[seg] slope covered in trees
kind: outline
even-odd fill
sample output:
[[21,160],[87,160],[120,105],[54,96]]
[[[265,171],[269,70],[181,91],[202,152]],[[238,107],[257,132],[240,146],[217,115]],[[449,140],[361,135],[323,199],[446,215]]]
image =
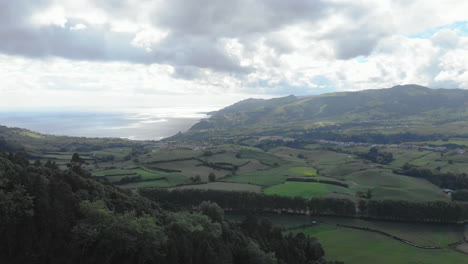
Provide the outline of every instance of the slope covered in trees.
[[50,163],[43,165],[38,162],[31,164],[20,154],[7,154],[0,151],[0,263],[240,263],[327,263],[323,258],[324,253],[320,245],[315,239],[299,234],[295,236],[285,236],[268,222],[249,218],[240,225],[224,222],[222,210],[214,203],[204,203],[195,210],[165,211],[155,203],[139,195],[97,182],[81,169],[81,165],[77,158],[71,162],[68,169],[64,171],[58,169]]

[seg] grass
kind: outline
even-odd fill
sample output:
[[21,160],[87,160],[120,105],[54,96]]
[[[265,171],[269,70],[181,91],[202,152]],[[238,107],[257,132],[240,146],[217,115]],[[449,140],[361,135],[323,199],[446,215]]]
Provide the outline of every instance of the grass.
[[450,201],[449,197],[440,191],[436,190],[418,189],[406,189],[396,188],[380,187],[372,189],[372,199],[382,200],[389,199],[396,200],[419,201],[435,201],[439,200],[448,202]]
[[424,166],[431,162],[433,162],[439,158],[440,157],[440,153],[439,153],[431,152],[433,153],[429,153],[423,156],[413,160],[408,163],[411,165],[420,166]]
[[172,189],[207,189],[214,190],[235,191],[241,191],[258,192],[256,193],[261,192],[261,187],[256,185],[245,184],[239,183],[217,182],[211,182],[211,183],[192,185],[187,185],[179,186],[171,188]]
[[264,191],[265,194],[273,194],[292,197],[299,196],[305,198],[321,197],[325,196],[330,193],[334,192],[353,195],[354,193],[350,190],[346,188],[338,186],[327,184],[318,183],[310,182],[285,182],[285,183],[266,188]]
[[260,152],[256,151],[248,150],[241,150],[240,153],[240,157],[243,159],[254,159],[259,161],[262,163],[272,166],[275,164],[281,164],[285,163],[285,161],[277,156],[269,153]]
[[289,171],[289,167],[283,166],[285,167],[280,167],[267,170],[258,171],[251,173],[244,174],[231,177],[224,179],[224,181],[229,182],[248,183],[257,185],[268,186],[279,184],[285,181],[288,176],[290,175]]
[[[92,175],[95,176],[105,176],[109,181],[114,183],[119,181],[125,177],[133,177],[140,176],[144,182],[133,183],[122,186],[127,187],[131,186],[146,187],[169,187],[184,183],[188,179],[182,175],[175,173],[170,173],[152,170],[144,167],[133,167],[135,168],[119,169],[113,169],[93,172]],[[164,177],[167,179],[161,180],[150,181],[153,179],[159,179]]]
[[97,157],[104,157],[112,155],[113,156],[117,159],[123,159],[123,158],[131,153],[131,148],[127,147],[123,147],[121,148],[110,148],[91,152]]
[[364,163],[363,161],[357,160],[350,160],[349,162],[341,164],[331,165],[319,164],[315,165],[320,169],[320,174],[326,176],[335,178],[340,179],[344,179],[346,175],[364,170],[369,169],[369,165]]
[[414,149],[397,149],[399,148],[392,149],[390,148],[385,151],[392,153],[394,158],[394,161],[390,163],[390,166],[393,167],[398,168],[396,167],[401,167],[407,163],[409,163],[413,161],[426,156],[427,155],[433,153],[429,151],[421,151]]
[[181,159],[198,157],[203,154],[203,151],[199,150],[179,149],[176,149],[172,150],[160,150],[151,154],[151,157],[146,157],[141,161],[147,163],[168,160]]
[[120,174],[125,175],[135,174],[136,173],[131,170],[123,169],[110,169],[106,170],[92,172],[93,177],[94,176],[104,176]]
[[183,184],[187,181],[187,178],[182,175],[176,174],[171,174],[171,176],[161,180],[147,181],[131,183],[125,185],[121,185],[118,187],[125,188],[132,188],[130,189],[137,188],[160,187],[163,188],[170,187],[178,185]]
[[405,244],[390,238],[375,233],[345,228],[338,227],[331,225],[320,225],[316,227],[306,228],[302,230],[298,230],[312,236],[317,237],[325,250],[327,259],[343,261],[348,264],[372,264],[376,263],[383,264],[430,264],[453,263],[465,263],[468,258],[466,255],[447,248],[439,250],[431,250],[419,249]]
[[370,170],[361,171],[348,175],[345,177],[353,190],[362,190],[371,189],[373,194],[373,199],[390,199],[399,200],[422,201],[444,200],[448,202],[449,198],[442,192],[440,188],[423,179],[416,178],[394,174],[390,170],[380,169],[368,169]]
[[202,163],[196,160],[187,160],[183,161],[179,161],[159,163],[148,165],[150,167],[181,171],[177,173],[184,175],[188,178],[193,177],[200,176],[203,181],[208,181],[208,175],[213,172],[216,176],[216,178],[220,178],[232,173],[231,171],[223,170],[216,170],[212,168],[205,166],[200,166]]
[[300,174],[306,176],[316,176],[318,171],[312,168],[304,167],[294,167],[296,168],[291,168],[289,171],[296,174]]

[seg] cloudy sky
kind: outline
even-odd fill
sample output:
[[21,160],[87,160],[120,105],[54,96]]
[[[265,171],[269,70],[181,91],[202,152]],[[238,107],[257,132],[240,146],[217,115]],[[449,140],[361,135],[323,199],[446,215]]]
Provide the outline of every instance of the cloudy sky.
[[52,108],[71,107],[115,109],[142,107],[193,106],[223,106],[248,97],[268,97],[292,94],[303,95],[337,91],[390,87],[394,85],[412,83],[435,87],[468,89],[468,1],[462,0],[244,0],[0,0],[0,109]]

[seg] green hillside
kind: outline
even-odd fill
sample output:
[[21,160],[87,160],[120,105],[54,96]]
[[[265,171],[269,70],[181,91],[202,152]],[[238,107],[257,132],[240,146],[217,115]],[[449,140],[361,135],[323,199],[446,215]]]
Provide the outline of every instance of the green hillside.
[[367,90],[355,92],[343,92],[326,94],[299,99],[291,96],[267,100],[258,100],[250,99],[233,105],[214,113],[212,117],[202,121],[192,127],[192,131],[249,128],[249,132],[255,132],[269,130],[280,130],[285,127],[304,128],[340,123],[359,122],[374,122],[378,121],[403,120],[414,122],[419,121],[429,121],[437,124],[454,123],[467,120],[468,114],[468,91],[457,89],[433,89],[416,85],[402,85],[387,89]]

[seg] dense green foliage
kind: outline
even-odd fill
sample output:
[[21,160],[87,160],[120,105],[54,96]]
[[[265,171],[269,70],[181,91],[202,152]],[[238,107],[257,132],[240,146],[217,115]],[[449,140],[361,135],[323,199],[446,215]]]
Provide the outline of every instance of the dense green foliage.
[[365,159],[369,160],[376,163],[384,164],[388,164],[393,161],[393,157],[392,153],[384,152],[379,152],[378,148],[374,147],[373,147],[366,153],[361,153],[358,155]]
[[139,192],[144,196],[159,203],[166,208],[190,208],[197,205],[202,201],[213,201],[220,205],[223,209],[233,211],[249,213],[267,213],[274,212],[335,216],[348,216],[387,220],[441,223],[459,223],[468,220],[468,204],[464,203],[444,202],[440,201],[430,202],[412,202],[400,200],[370,200],[364,199],[359,201],[357,205],[352,200],[336,198],[318,198],[306,199],[299,197],[289,197],[274,195],[269,195],[247,192],[237,192],[187,189],[170,191],[158,189],[143,189]]
[[[137,147],[134,143],[126,139],[114,138],[95,138],[73,137],[62,136],[46,135],[20,128],[10,128],[0,125],[0,135],[8,142],[6,142],[0,138],[0,150],[11,151],[26,150],[32,157],[36,152],[73,151],[78,152],[102,150],[102,149],[116,147]],[[7,144],[7,148],[1,147]]]
[[455,201],[459,201],[468,202],[468,189],[461,189],[456,191],[451,195],[453,200]]
[[446,188],[454,190],[461,189],[468,189],[468,178],[466,173],[457,174],[453,173],[440,173],[434,172],[429,169],[423,168],[417,168],[406,165],[401,173],[408,176],[425,179],[434,184],[443,188]]
[[240,225],[224,222],[222,209],[211,203],[202,203],[198,209],[193,211],[175,211],[169,212],[161,209],[154,203],[136,194],[97,182],[81,168],[81,158],[76,154],[65,172],[53,166],[44,166],[37,162],[32,166],[22,154],[6,154],[0,151],[0,263],[180,263],[321,263],[325,263],[322,249],[316,240],[300,234],[293,236],[284,236],[280,230],[272,227],[271,223],[251,219]]

